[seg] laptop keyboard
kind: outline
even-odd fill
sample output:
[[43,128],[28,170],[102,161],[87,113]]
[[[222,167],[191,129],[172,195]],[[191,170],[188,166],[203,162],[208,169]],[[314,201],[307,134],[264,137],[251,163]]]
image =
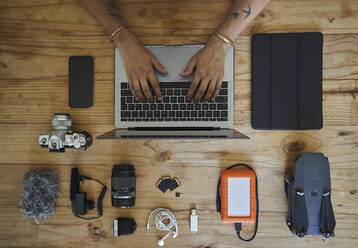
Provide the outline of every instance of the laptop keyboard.
[[223,81],[219,94],[214,101],[210,101],[206,103],[195,103],[191,100],[187,101],[186,96],[191,82],[161,82],[160,87],[163,98],[161,102],[157,100],[152,89],[151,90],[153,97],[153,102],[145,101],[137,101],[133,96],[127,82],[121,82],[121,121],[130,122],[139,122],[137,121],[149,122],[158,121],[156,122],[187,121],[228,121],[228,81]]

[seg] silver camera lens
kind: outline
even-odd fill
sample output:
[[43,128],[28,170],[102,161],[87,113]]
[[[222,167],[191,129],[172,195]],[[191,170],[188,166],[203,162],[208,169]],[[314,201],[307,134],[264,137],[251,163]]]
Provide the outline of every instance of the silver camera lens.
[[70,130],[71,126],[72,126],[72,122],[70,116],[71,115],[65,114],[54,114],[52,121],[52,129],[55,130],[62,130],[66,131]]

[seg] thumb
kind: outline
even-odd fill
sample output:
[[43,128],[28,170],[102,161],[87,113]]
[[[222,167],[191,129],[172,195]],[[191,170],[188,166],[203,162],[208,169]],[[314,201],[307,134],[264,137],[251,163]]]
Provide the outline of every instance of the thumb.
[[152,63],[155,69],[161,73],[163,74],[167,74],[168,72],[163,65],[160,64],[157,59],[153,57],[152,59]]
[[179,76],[188,76],[193,72],[195,65],[196,57],[193,57],[190,61],[185,70],[179,74],[181,75]]

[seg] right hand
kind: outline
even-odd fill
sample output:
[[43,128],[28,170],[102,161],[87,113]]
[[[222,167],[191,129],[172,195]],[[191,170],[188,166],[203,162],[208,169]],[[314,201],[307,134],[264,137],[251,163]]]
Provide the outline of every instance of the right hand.
[[129,86],[134,97],[138,100],[144,100],[153,101],[153,97],[149,87],[149,82],[157,98],[160,102],[162,99],[162,95],[160,89],[159,84],[155,75],[154,69],[163,74],[167,74],[168,72],[158,61],[146,48],[139,44],[135,36],[127,29],[121,31],[119,36],[117,40],[115,39],[116,44],[118,45],[123,59],[127,77],[129,81]]

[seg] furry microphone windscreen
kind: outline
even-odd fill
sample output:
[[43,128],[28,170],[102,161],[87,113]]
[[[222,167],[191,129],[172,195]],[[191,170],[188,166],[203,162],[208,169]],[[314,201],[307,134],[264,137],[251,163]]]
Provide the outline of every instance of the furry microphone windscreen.
[[46,220],[47,216],[56,214],[55,213],[56,198],[59,196],[58,185],[58,176],[57,171],[45,170],[39,170],[35,171],[31,171],[26,173],[23,180],[22,185],[23,193],[23,197],[20,203],[21,210],[24,218],[33,218],[37,224],[41,224],[41,219]]

